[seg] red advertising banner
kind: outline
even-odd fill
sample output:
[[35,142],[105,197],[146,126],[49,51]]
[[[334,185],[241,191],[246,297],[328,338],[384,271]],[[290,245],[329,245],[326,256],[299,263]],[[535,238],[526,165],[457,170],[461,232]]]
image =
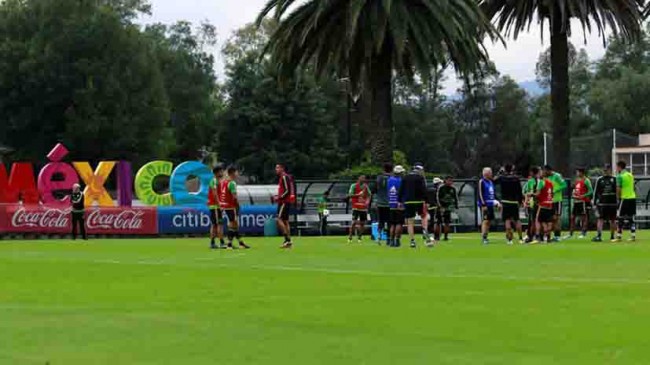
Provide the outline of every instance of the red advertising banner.
[[94,208],[86,210],[86,226],[88,234],[113,234],[136,235],[154,235],[158,233],[157,220],[157,209],[154,207],[133,208],[123,207],[117,207],[113,208]]
[[69,233],[71,229],[70,209],[63,209],[48,207],[40,205],[29,205],[11,204],[0,207],[0,232],[19,233]]
[[[63,234],[71,232],[71,208],[62,209],[41,205],[30,205],[10,204],[0,206],[0,233],[28,233]],[[86,227],[88,234],[151,235],[158,233],[157,220],[157,209],[152,207],[134,208],[123,207],[107,208],[98,208],[86,209]]]

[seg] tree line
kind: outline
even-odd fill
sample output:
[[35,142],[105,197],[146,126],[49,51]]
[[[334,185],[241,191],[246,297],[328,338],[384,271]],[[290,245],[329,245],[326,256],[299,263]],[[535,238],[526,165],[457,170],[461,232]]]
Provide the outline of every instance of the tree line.
[[[223,161],[238,164],[253,183],[273,180],[273,163],[283,161],[300,178],[350,177],[362,173],[377,173],[377,160],[391,159],[398,163],[423,162],[431,171],[465,177],[476,176],[482,166],[494,166],[508,162],[522,167],[542,163],[543,133],[554,133],[551,93],[530,96],[510,77],[500,74],[492,63],[471,46],[452,57],[433,57],[446,48],[442,46],[416,65],[404,57],[399,72],[391,70],[389,80],[389,94],[369,88],[364,62],[353,63],[360,73],[340,73],[334,59],[301,61],[282,44],[283,19],[269,17],[234,32],[221,50],[225,63],[225,76],[217,80],[211,48],[216,44],[216,29],[208,24],[137,25],[137,15],[150,10],[145,0],[5,0],[0,6],[0,143],[16,148],[11,159],[41,161],[57,140],[65,143],[72,152],[71,158],[95,160],[123,158],[137,164],[155,159]],[[604,58],[590,61],[585,51],[567,43],[568,95],[571,122],[567,124],[569,136],[596,134],[614,127],[631,134],[647,131],[650,126],[645,93],[649,92],[650,30],[631,43],[624,37],[611,37]],[[553,59],[551,49],[542,53],[536,68],[537,82],[550,91]],[[463,84],[454,96],[444,95],[442,86],[453,70],[462,73]],[[390,122],[372,108],[379,103],[387,104]],[[476,69],[469,64],[459,67],[461,56],[475,55]],[[314,50],[335,57],[337,49]]]

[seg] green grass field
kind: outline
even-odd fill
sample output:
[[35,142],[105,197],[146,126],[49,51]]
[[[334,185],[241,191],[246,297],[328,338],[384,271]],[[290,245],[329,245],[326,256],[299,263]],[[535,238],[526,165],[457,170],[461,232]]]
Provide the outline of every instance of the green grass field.
[[86,244],[63,241],[0,241],[0,364],[426,364],[637,364],[649,362],[648,331],[650,324],[650,233],[642,232],[638,244],[596,244],[576,240],[550,246],[505,246],[499,233],[492,236],[493,246],[480,246],[477,235],[456,235],[453,242],[434,249],[390,249],[370,243],[347,245],[344,238],[301,238],[292,252],[278,250],[279,239],[252,238],[253,251],[209,251],[203,239],[96,240]]

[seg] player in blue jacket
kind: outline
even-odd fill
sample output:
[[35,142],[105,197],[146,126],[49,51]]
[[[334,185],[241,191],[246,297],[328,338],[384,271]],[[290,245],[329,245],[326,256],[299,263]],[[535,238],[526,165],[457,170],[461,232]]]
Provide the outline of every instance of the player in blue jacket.
[[390,210],[390,217],[389,238],[388,247],[398,247],[402,245],[400,241],[403,227],[405,221],[404,214],[404,202],[400,200],[400,194],[399,194],[402,182],[402,178],[405,170],[402,166],[398,165],[393,169],[393,175],[389,178],[387,183],[388,199]]
[[495,208],[498,208],[500,205],[496,198],[493,177],[493,173],[491,168],[487,167],[483,169],[482,177],[479,182],[478,195],[478,205],[481,210],[482,221],[481,226],[481,231],[483,242],[483,244],[489,244],[488,234],[489,234],[491,223],[495,218]]

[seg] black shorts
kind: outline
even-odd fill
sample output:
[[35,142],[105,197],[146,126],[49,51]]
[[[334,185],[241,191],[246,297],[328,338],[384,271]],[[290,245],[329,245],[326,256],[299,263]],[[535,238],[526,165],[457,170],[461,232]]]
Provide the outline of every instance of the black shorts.
[[482,216],[482,220],[485,221],[492,221],[495,219],[495,215],[494,206],[489,206],[487,207],[483,207],[486,209],[481,208]]
[[551,209],[539,207],[537,209],[536,221],[537,221],[541,223],[552,223],[554,220],[554,216],[555,214],[554,209]]
[[503,203],[503,205],[502,218],[504,222],[508,220],[516,221],[520,221],[520,216],[519,205],[515,203]]
[[617,206],[612,205],[606,206],[602,206],[602,205],[598,207],[599,219],[602,219],[606,221],[613,221],[617,219],[618,210]]
[[390,212],[390,224],[393,225],[403,225],[405,222],[404,213],[405,213],[403,209],[391,209]]
[[385,207],[381,206],[383,207],[377,207],[377,217],[379,225],[383,227],[384,225],[389,223],[390,221],[391,212],[390,207]]
[[437,217],[438,208],[434,206],[429,206],[429,208],[427,212],[427,217],[428,215],[429,222],[436,222],[434,221],[438,218]]
[[528,207],[526,210],[529,222],[532,222],[536,220],[537,214],[537,207]]
[[226,209],[222,212],[224,212],[226,217],[227,217],[229,223],[232,222],[238,222],[238,211],[235,209]]
[[405,218],[408,219],[412,219],[416,217],[416,215],[420,215],[422,217],[424,213],[424,203],[406,203],[405,206]]
[[562,202],[554,202],[553,205],[553,211],[554,215],[559,216],[563,215],[562,214],[562,210],[563,206]]
[[439,224],[447,224],[445,225],[451,224],[451,210],[447,209],[437,209],[436,216],[436,222]]
[[367,222],[368,218],[368,212],[363,210],[353,210],[352,213],[352,220],[354,221]]
[[280,203],[278,205],[277,212],[277,218],[283,221],[288,221],[289,219],[289,205],[285,203]]
[[618,217],[621,218],[633,218],[636,214],[636,199],[623,199],[619,204],[618,213]]
[[579,216],[589,214],[589,210],[591,209],[591,205],[589,203],[583,202],[574,202],[573,207],[572,214],[575,216]]
[[223,222],[223,212],[219,209],[210,209],[210,221],[213,227],[214,226],[218,225]]

